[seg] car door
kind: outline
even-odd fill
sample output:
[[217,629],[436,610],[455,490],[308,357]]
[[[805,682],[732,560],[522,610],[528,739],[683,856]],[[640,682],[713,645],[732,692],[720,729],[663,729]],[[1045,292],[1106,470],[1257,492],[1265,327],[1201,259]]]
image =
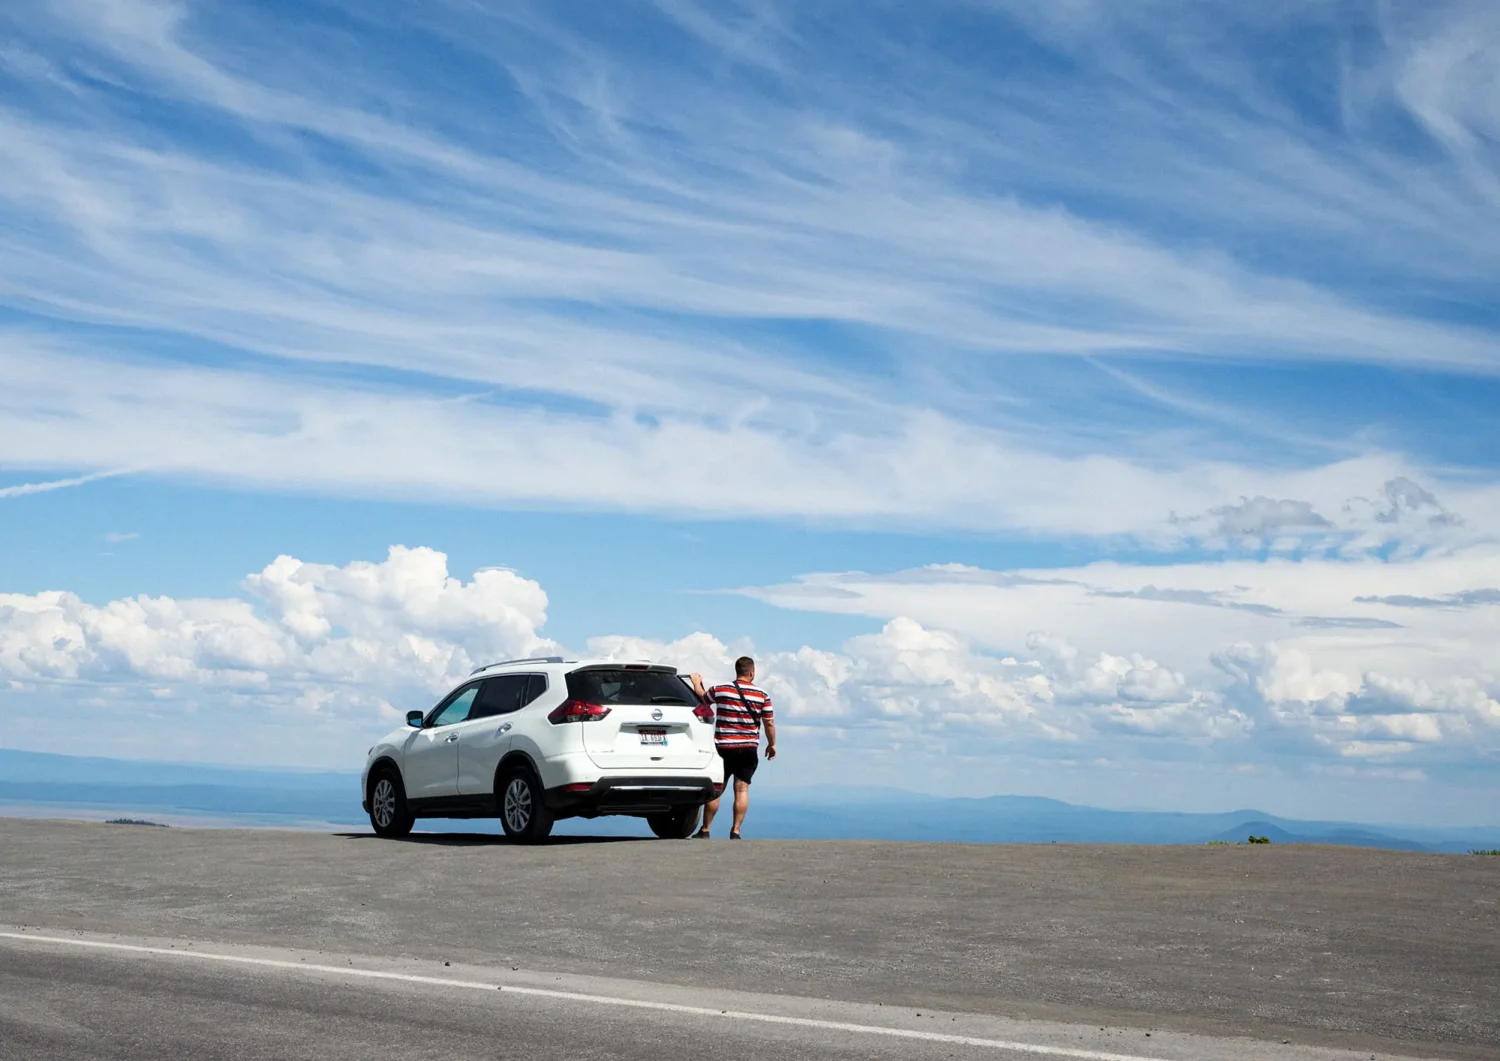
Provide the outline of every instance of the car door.
[[458,725],[468,718],[472,705],[480,690],[480,683],[475,682],[454,692],[429,715],[422,728],[412,735],[406,749],[403,766],[403,779],[408,799],[426,799],[456,796],[458,789]]
[[493,793],[496,770],[501,759],[511,747],[513,727],[520,709],[535,697],[529,691],[540,676],[523,674],[507,674],[486,679],[466,722],[459,726],[459,792],[468,796]]

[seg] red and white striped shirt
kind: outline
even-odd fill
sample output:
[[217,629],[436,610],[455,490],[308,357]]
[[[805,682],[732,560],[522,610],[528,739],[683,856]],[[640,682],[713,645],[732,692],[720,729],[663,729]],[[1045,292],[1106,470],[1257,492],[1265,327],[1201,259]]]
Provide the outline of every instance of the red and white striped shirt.
[[715,705],[716,715],[714,740],[719,747],[758,747],[762,720],[774,720],[772,701],[764,691],[749,683],[737,681],[714,686],[707,690],[708,701]]

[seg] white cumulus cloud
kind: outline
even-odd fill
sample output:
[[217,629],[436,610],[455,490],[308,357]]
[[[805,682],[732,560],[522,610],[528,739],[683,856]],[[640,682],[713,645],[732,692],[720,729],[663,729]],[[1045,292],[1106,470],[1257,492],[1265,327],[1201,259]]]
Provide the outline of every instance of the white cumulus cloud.
[[137,692],[165,685],[184,699],[200,698],[217,688],[260,689],[268,703],[309,707],[379,703],[400,693],[430,695],[483,662],[553,650],[556,646],[537,632],[546,619],[546,597],[540,586],[508,570],[484,569],[465,582],[448,575],[446,556],[430,549],[395,546],[381,563],[358,561],[342,566],[308,563],[283,555],[245,580],[246,598],[197,599],[139,596],[93,606],[72,593],[0,594],[0,675],[16,683],[77,682],[107,684]]
[[[880,628],[841,643],[765,652],[704,630],[670,643],[623,633],[592,638],[583,654],[613,659],[655,659],[722,681],[740,653],[753,653],[785,725],[849,752],[912,749],[931,756],[1016,754],[1055,759],[1353,762],[1415,769],[1441,762],[1476,764],[1500,754],[1500,674],[1487,650],[1500,626],[1500,606],[1420,607],[1386,602],[1420,586],[1435,601],[1500,579],[1500,552],[1473,550],[1459,555],[1388,561],[1314,560],[1160,565],[1145,569],[1106,563],[1062,571],[996,572],[951,565],[885,575],[818,575],[793,584],[747,591],[773,604],[878,617]],[[241,598],[202,599],[138,596],[93,605],[66,591],[0,595],[0,678],[10,682],[9,706],[45,700],[195,712],[202,725],[245,735],[296,714],[337,721],[347,743],[414,706],[423,707],[480,663],[565,651],[544,634],[548,597],[538,583],[500,567],[456,578],[440,551],[394,546],[383,560],[321,565],[282,555],[244,580]]]
[[982,683],[999,655],[1021,656],[1032,669],[1028,682],[1001,686],[1059,737],[1167,738],[1178,743],[1207,742],[1249,758],[1287,753],[1368,759],[1419,757],[1477,762],[1500,754],[1500,670],[1491,651],[1500,626],[1500,548],[1482,545],[1392,559],[1323,557],[1137,566],[1105,561],[1073,569],[1000,572],[947,564],[887,575],[856,573],[812,575],[790,584],[742,591],[777,606],[881,619],[889,624],[880,638],[851,640],[847,653],[883,660],[888,672],[918,682],[923,674],[946,673],[955,692],[965,682]]

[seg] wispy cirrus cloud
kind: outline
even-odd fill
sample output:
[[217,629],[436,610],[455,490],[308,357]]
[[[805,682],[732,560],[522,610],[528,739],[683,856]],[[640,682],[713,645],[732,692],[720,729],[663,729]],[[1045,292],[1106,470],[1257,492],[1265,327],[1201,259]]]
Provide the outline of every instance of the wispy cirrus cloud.
[[[278,327],[358,341],[349,311],[383,307],[390,317],[368,323],[374,333],[401,321],[425,331],[442,319],[490,329],[522,300],[558,299],[696,317],[815,317],[985,349],[1069,352],[1166,350],[1185,355],[1288,353],[1494,368],[1493,335],[1360,304],[1335,278],[1259,269],[1222,250],[1166,237],[1143,197],[1214,230],[1221,249],[1239,242],[1224,223],[1248,210],[1283,232],[1307,222],[1289,200],[1285,156],[1302,153],[1301,193],[1329,191],[1315,212],[1333,226],[1323,243],[1351,257],[1370,252],[1359,231],[1381,207],[1429,237],[1466,241],[1470,254],[1495,253],[1482,234],[1496,218],[1459,172],[1402,156],[1375,129],[1344,144],[1288,105],[1253,53],[1225,54],[1235,20],[1159,38],[1176,66],[1149,77],[1138,53],[1150,11],[1129,18],[1095,6],[1067,32],[995,21],[980,29],[1047,62],[1068,62],[1077,94],[1113,82],[1104,109],[1068,107],[1047,69],[1000,76],[898,34],[899,20],[869,25],[876,54],[947,75],[855,89],[855,55],[819,19],[755,4],[734,31],[685,13],[699,51],[644,54],[597,37],[542,6],[489,13],[451,7],[411,24],[402,8],[361,6],[369,44],[394,31],[463,51],[453,80],[433,83],[387,63],[328,88],[317,47],[331,37],[357,50],[361,41],[308,21],[303,46],[267,22],[139,0],[11,15],[35,59],[10,65],[34,105],[6,115],[12,194],[53,228],[27,249],[43,270],[25,294],[66,313],[82,279],[113,279],[90,297],[98,313],[177,327],[223,327],[248,345],[276,349]],[[1065,141],[1109,123],[1159,157],[1158,184],[1090,165],[1086,184],[1065,179],[1084,166]],[[747,60],[745,23],[761,26],[756,62],[786,57],[784,85],[717,81],[699,62]],[[234,140],[192,136],[126,117],[117,105],[132,98],[188,113]],[[1249,114],[1197,89],[1208,68],[1237,70]],[[1283,143],[1274,158],[1250,165],[1256,145],[1231,146],[1225,127]],[[1022,152],[1015,141],[1050,129],[1048,152]],[[81,94],[52,98],[42,64]],[[1382,166],[1400,166],[1413,191],[1405,203]],[[1436,184],[1447,188],[1446,214],[1419,197]],[[144,284],[196,280],[142,299]],[[76,49],[111,76],[90,81]],[[1260,194],[1220,194],[1231,176]],[[800,61],[816,50],[828,55],[821,72]],[[933,30],[963,10],[934,8]],[[1406,272],[1451,265],[1429,255]],[[1175,107],[1191,136],[1162,120]],[[1004,162],[1003,177],[972,169]]]
[[117,471],[106,471],[68,478],[0,487],[0,499],[20,497],[76,487],[125,473]]
[[1406,594],[1395,594],[1384,596],[1368,595],[1355,598],[1359,603],[1377,604],[1401,608],[1470,608],[1500,604],[1500,590],[1491,586],[1464,590],[1439,597],[1429,597]]
[[[551,5],[348,5],[333,19],[140,0],[59,2],[5,11],[0,146],[9,178],[0,190],[0,299],[25,321],[0,334],[11,389],[0,463],[74,470],[101,467],[121,442],[155,472],[263,486],[451,496],[483,454],[506,461],[505,485],[483,496],[511,503],[604,504],[660,469],[683,497],[711,488],[731,466],[778,485],[769,515],[1198,540],[1347,538],[1342,503],[1398,480],[1434,484],[1479,525],[1493,508],[1482,485],[1358,439],[1309,455],[1330,430],[1309,422],[1299,443],[1277,424],[1277,399],[1244,397],[1234,419],[1137,379],[1164,358],[1217,365],[1344,362],[1493,375],[1500,363],[1493,315],[1500,211],[1471,166],[1487,150],[1481,62],[1495,48],[1483,10],[1458,4],[1405,20],[1356,4],[1346,25],[1287,9],[1230,12],[1177,5],[875,7],[869,19],[775,3],[631,10],[632,35]],[[59,348],[85,383],[38,379],[37,348]],[[1267,43],[1302,34],[1317,42],[1287,71]],[[1085,394],[1071,384],[1088,358],[1106,364]],[[1410,122],[1430,130],[1440,153],[1412,147]],[[329,53],[353,60],[337,80],[326,76]],[[204,417],[187,406],[205,398],[226,416]]]
[[[1046,536],[1129,540],[1154,548],[1271,549],[1282,554],[1310,548],[1356,555],[1398,543],[1406,551],[1481,541],[1500,513],[1500,488],[1459,478],[1439,484],[1447,500],[1434,509],[1362,503],[1418,473],[1397,455],[1380,454],[1294,471],[1201,461],[1162,467],[1114,456],[1051,454],[1013,435],[926,411],[885,404],[871,424],[786,424],[754,413],[709,421],[682,415],[635,416],[615,410],[561,410],[513,396],[415,394],[399,387],[284,378],[206,366],[146,367],[81,359],[48,342],[0,360],[0,417],[6,417],[9,458],[25,466],[87,466],[106,454],[143,474],[350,496],[411,497],[561,509],[585,502],[592,509],[723,518],[726,476],[754,486],[758,517],[916,530],[1029,531]],[[1301,493],[1317,509],[1339,516],[1302,539],[1281,528],[1267,538],[1225,539],[1216,524],[1168,518],[1175,511],[1209,508],[1222,496],[1254,496],[1273,489]]]

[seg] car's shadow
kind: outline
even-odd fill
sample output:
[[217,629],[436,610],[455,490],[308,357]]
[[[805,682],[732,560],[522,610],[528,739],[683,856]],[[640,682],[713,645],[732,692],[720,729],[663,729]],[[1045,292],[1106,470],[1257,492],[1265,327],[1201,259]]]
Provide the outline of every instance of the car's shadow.
[[[502,834],[468,833],[415,833],[399,839],[388,839],[383,842],[432,845],[437,846],[522,846]],[[648,837],[594,836],[555,836],[546,839],[536,846],[555,846],[650,842],[655,838]],[[372,832],[343,832],[334,834],[339,838],[359,840],[382,840]]]

